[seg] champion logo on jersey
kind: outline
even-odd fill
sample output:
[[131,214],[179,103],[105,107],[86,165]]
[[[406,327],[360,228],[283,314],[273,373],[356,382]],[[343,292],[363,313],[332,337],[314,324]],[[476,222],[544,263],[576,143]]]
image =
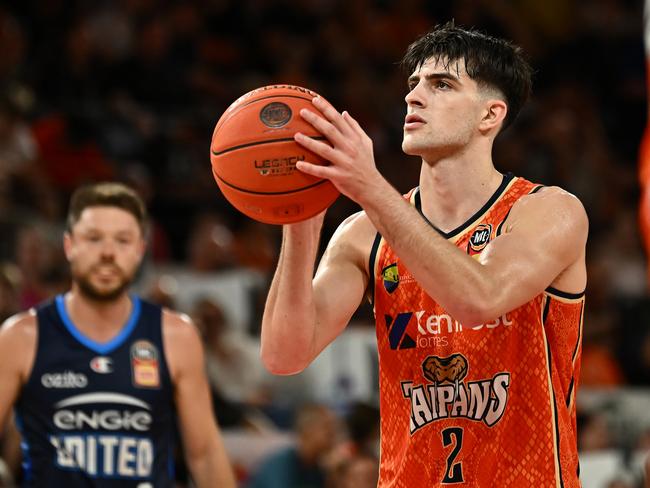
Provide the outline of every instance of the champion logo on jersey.
[[393,263],[383,268],[382,273],[384,287],[389,294],[393,293],[397,288],[399,284],[399,274],[398,270],[397,263]]
[[140,340],[131,345],[131,360],[132,378],[134,386],[148,388],[160,388],[160,383],[159,364],[158,359],[159,355],[156,346],[152,343],[146,340]]
[[475,229],[472,234],[468,242],[468,246],[467,250],[468,254],[472,255],[481,252],[487,245],[490,241],[491,236],[492,232],[492,224],[479,224]]
[[90,361],[90,366],[93,371],[97,373],[103,374],[107,374],[113,372],[113,363],[111,357],[101,356],[97,356]]

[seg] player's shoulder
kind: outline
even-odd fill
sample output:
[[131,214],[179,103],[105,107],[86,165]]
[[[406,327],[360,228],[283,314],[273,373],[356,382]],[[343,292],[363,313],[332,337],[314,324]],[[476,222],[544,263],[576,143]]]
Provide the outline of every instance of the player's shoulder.
[[512,207],[512,217],[518,216],[533,219],[541,215],[555,219],[573,223],[575,225],[584,226],[585,230],[588,226],[588,219],[586,211],[581,201],[575,195],[560,187],[556,186],[541,187],[538,191],[526,195],[520,198]]
[[376,229],[364,211],[360,211],[346,218],[338,227],[332,236],[325,256],[329,258],[336,257],[340,257],[360,263],[365,263],[371,251],[373,242],[377,233]]
[[13,315],[5,320],[0,327],[0,338],[11,338],[15,340],[27,340],[36,338],[37,330],[37,317],[35,309],[29,309],[29,310]]
[[199,331],[191,319],[187,314],[182,313],[166,308],[162,308],[162,326],[163,344],[166,358],[172,380],[175,383],[184,372],[194,369],[203,362],[203,347]]
[[185,343],[200,340],[199,332],[193,321],[187,314],[166,308],[162,308],[162,330],[165,341],[174,344],[178,341]]
[[[12,357],[21,357],[21,354],[16,354],[16,352],[26,353],[34,350],[37,340],[37,321],[36,312],[33,308],[29,310],[9,317],[0,327],[0,351],[10,351]],[[0,355],[4,353],[0,352]]]
[[341,222],[332,237],[331,241],[340,244],[348,243],[353,245],[362,247],[371,246],[377,232],[375,227],[365,212],[366,211],[360,211],[351,215]]

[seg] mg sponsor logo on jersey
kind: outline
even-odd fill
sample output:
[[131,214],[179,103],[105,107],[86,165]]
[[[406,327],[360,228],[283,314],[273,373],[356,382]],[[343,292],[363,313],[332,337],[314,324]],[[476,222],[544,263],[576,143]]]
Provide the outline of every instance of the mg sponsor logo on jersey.
[[492,232],[492,224],[479,224],[475,229],[469,239],[467,247],[467,254],[472,255],[478,254],[487,246],[490,241]]
[[455,418],[463,418],[483,423],[492,428],[502,417],[507,406],[510,377],[510,372],[499,372],[491,378],[464,382],[470,366],[466,358],[461,354],[453,354],[447,357],[429,356],[422,362],[422,371],[424,378],[430,382],[416,385],[411,381],[400,382],[403,396],[410,403],[410,431],[411,435],[426,426],[440,419]]
[[88,379],[84,374],[71,371],[66,371],[58,373],[46,373],[41,376],[41,383],[45,388],[64,389],[78,389],[85,388],[88,384]]
[[490,330],[502,326],[508,327],[513,324],[509,312],[489,322],[465,330],[461,323],[447,314],[435,314],[428,311],[422,311],[400,313],[393,317],[387,314],[384,318],[388,334],[390,348],[394,350],[409,349],[418,347],[422,348],[448,345],[448,335],[461,332],[464,330],[475,331],[483,329]]
[[55,404],[55,411],[52,421],[58,432],[50,435],[49,440],[56,450],[56,466],[70,470],[84,471],[87,475],[94,477],[146,478],[150,476],[153,464],[153,443],[146,434],[150,429],[153,421],[150,405],[140,399],[127,395],[110,392],[97,392],[72,396]]

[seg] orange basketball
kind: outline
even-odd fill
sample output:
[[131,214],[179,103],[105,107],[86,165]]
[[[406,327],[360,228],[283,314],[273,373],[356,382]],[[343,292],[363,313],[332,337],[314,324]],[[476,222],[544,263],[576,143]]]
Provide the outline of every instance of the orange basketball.
[[234,102],[223,114],[216,125],[211,142],[211,161],[214,178],[226,199],[242,213],[258,221],[274,224],[285,224],[304,220],[317,214],[331,205],[340,194],[330,181],[305,174],[296,168],[296,162],[303,160],[316,164],[324,165],[329,163],[295,142],[293,136],[298,131],[315,139],[324,140],[323,136],[300,117],[299,110],[306,108],[318,113],[310,101],[318,95],[309,89],[288,85],[273,85],[256,89],[247,93]]

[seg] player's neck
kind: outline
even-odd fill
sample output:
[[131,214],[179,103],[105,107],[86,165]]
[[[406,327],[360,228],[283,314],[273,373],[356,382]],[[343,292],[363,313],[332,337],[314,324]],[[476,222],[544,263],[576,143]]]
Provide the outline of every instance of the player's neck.
[[483,205],[487,202],[501,184],[503,176],[494,168],[491,158],[482,159],[466,157],[442,159],[433,164],[423,163],[420,175],[420,188],[423,213],[435,226],[444,232],[448,232],[463,224]]
[[122,329],[131,313],[132,303],[128,294],[124,293],[114,300],[106,301],[93,300],[82,293],[73,286],[72,290],[65,295],[66,310],[70,318],[77,328],[85,335],[99,342],[104,342],[109,340]]

